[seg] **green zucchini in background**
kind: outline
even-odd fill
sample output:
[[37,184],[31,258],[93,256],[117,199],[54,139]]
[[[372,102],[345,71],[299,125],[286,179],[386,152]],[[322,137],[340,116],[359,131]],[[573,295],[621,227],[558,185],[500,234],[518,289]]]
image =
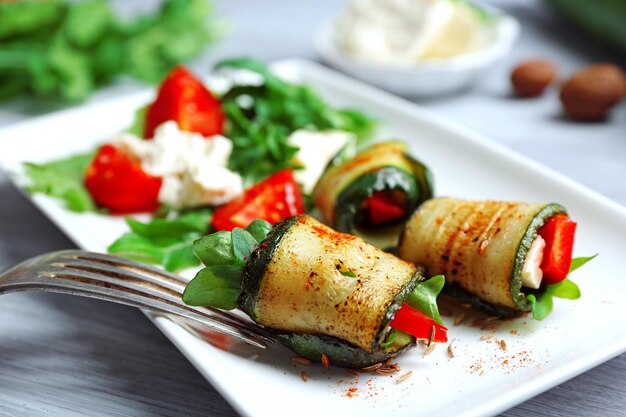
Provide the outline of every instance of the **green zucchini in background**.
[[548,4],[558,11],[561,15],[580,27],[597,39],[618,49],[626,55],[626,1],[622,0],[546,0]]
[[337,230],[354,234],[356,228],[368,228],[365,201],[376,192],[383,191],[392,196],[405,210],[406,216],[395,223],[400,222],[408,217],[419,204],[433,196],[433,184],[432,175],[428,167],[415,159],[408,153],[408,145],[399,141],[389,141],[372,145],[350,159],[337,158],[330,163],[318,183],[313,193],[313,200],[325,221]]
[[297,216],[277,223],[264,241],[251,254],[244,268],[238,304],[255,322],[275,332],[278,340],[301,356],[318,362],[324,352],[334,366],[359,368],[383,361],[396,355],[416,342],[414,338],[405,334],[397,338],[388,346],[385,342],[390,331],[389,323],[405,299],[424,278],[420,269],[355,237],[334,231],[309,216]]
[[525,297],[529,294],[539,295],[545,288],[544,284],[537,290],[522,288],[522,269],[528,252],[539,230],[548,219],[558,214],[566,214],[565,208],[558,204],[551,204],[461,200],[450,198],[435,198],[423,204],[408,221],[399,242],[398,253],[401,258],[426,267],[428,274],[443,274],[447,278],[444,292],[491,314],[505,316],[517,315],[531,310],[533,304]]

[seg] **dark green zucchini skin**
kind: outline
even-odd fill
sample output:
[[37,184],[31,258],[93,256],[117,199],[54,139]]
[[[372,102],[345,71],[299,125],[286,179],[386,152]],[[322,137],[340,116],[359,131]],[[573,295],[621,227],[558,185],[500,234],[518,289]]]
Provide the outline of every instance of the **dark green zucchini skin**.
[[354,181],[339,194],[335,209],[335,223],[333,227],[339,231],[352,233],[357,225],[365,223],[365,219],[361,217],[361,212],[360,207],[364,201],[377,191],[400,191],[404,192],[407,198],[407,213],[411,213],[416,208],[420,201],[421,192],[413,176],[405,171],[392,166],[384,167],[361,176]]
[[328,358],[331,365],[342,367],[356,369],[362,368],[377,363],[383,362],[398,355],[414,345],[414,343],[408,345],[397,351],[391,352],[387,352],[382,349],[377,349],[371,352],[365,350],[345,342],[345,341],[329,336],[319,334],[275,333],[279,342],[297,354],[314,362],[320,362],[323,352]]
[[523,312],[527,312],[531,310],[532,304],[526,299],[526,295],[521,292],[522,286],[521,278],[523,266],[528,252],[533,242],[538,234],[538,230],[552,217],[558,214],[567,214],[566,208],[559,204],[555,203],[548,204],[536,214],[528,226],[519,244],[515,257],[511,280],[510,289],[511,294],[518,310]]
[[[351,368],[360,368],[389,359],[396,356],[407,348],[413,345],[413,343],[404,346],[398,350],[393,351],[381,348],[380,344],[384,342],[385,334],[388,325],[406,298],[415,287],[425,279],[423,268],[418,268],[412,279],[406,283],[396,295],[387,310],[381,323],[377,338],[373,341],[371,352],[340,339],[322,334],[299,333],[278,331],[268,329],[276,335],[278,341],[299,355],[314,361],[319,361],[324,353],[329,359],[330,363],[336,366]],[[258,296],[267,267],[277,250],[283,237],[298,221],[299,215],[283,220],[276,224],[265,240],[253,252],[245,265],[242,277],[242,291],[238,300],[239,307],[256,322]]]
[[265,240],[253,251],[244,268],[242,275],[241,286],[242,290],[238,300],[239,307],[249,316],[256,321],[256,311],[257,299],[261,284],[268,265],[275,253],[282,239],[292,226],[297,223],[298,216],[287,218],[275,224]]

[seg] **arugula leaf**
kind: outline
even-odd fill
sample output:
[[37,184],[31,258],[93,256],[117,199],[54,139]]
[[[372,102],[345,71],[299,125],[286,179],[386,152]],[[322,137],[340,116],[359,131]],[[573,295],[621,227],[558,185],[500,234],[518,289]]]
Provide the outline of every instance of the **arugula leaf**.
[[595,255],[588,257],[581,257],[573,258],[570,266],[569,273],[573,272],[587,263],[598,256],[600,254],[596,253]]
[[216,65],[214,69],[243,69],[255,72],[263,77],[264,83],[259,86],[233,86],[222,98],[223,108],[227,117],[226,134],[233,142],[233,154],[238,155],[229,161],[230,168],[240,173],[249,181],[256,181],[284,168],[297,168],[292,159],[299,149],[288,144],[288,136],[296,130],[305,128],[318,130],[337,129],[352,132],[361,140],[369,136],[375,127],[375,121],[362,113],[352,110],[335,109],[322,100],[318,95],[307,86],[288,83],[273,75],[264,63],[248,58],[239,58],[222,61]]
[[84,173],[94,156],[93,152],[77,155],[65,159],[57,160],[43,164],[25,163],[24,165],[25,171],[31,182],[26,188],[30,193],[42,193],[62,200],[68,210],[78,212],[95,211],[96,207],[89,193],[83,184]]
[[439,324],[443,324],[437,305],[437,297],[445,285],[445,277],[442,275],[437,275],[417,285],[405,300],[405,303],[433,319]]
[[234,228],[232,232],[220,231],[209,235],[195,241],[193,247],[197,255],[202,261],[206,265],[187,286],[183,295],[183,301],[188,304],[193,305],[209,306],[224,309],[233,309],[237,307],[237,300],[241,291],[240,285],[242,271],[246,261],[252,252],[263,240],[272,228],[266,221],[255,221],[248,226],[248,230],[240,228]]
[[240,280],[242,268],[236,265],[216,265],[202,269],[197,273],[193,280],[189,282],[184,291],[182,298],[186,304],[197,306],[210,306],[227,310],[231,310],[237,307],[237,299],[240,293]]
[[[574,300],[580,298],[581,292],[578,286],[572,281],[567,278],[556,284],[545,286],[545,290],[541,293],[527,295],[526,299],[532,304],[532,310],[533,318],[537,320],[543,320],[552,312],[553,306],[553,297]],[[599,255],[595,255],[588,257],[573,258],[569,269],[570,273],[574,271]]]
[[203,237],[197,240],[193,244],[193,249],[204,265],[209,266],[235,264],[235,259],[232,247],[231,233],[226,231],[220,231]]
[[338,271],[342,274],[341,275],[353,278],[356,278],[357,276],[354,272],[350,270],[345,270],[347,271]]
[[254,238],[259,244],[266,239],[268,234],[272,229],[272,225],[268,222],[264,220],[258,219],[250,223],[246,228],[246,229]]
[[126,219],[131,231],[123,235],[109,246],[108,252],[143,262],[161,265],[168,271],[175,271],[200,264],[199,259],[194,253],[194,241],[207,231],[210,223],[211,213],[208,209],[202,209],[185,214],[173,219],[154,219],[147,223],[143,223],[131,218]]
[[240,265],[245,265],[246,261],[258,243],[254,237],[250,233],[244,229],[236,227],[231,231],[233,254],[234,254],[235,262]]

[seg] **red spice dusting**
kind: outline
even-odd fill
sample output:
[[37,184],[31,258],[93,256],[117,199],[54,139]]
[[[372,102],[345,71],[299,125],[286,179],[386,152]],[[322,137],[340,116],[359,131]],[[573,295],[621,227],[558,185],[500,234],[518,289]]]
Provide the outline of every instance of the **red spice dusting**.
[[345,397],[352,398],[358,396],[358,388],[356,387],[349,387],[345,394]]

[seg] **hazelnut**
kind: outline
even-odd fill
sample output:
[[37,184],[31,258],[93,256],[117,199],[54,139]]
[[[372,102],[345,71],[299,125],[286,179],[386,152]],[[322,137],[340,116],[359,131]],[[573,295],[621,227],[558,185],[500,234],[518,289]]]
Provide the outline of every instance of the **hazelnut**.
[[560,97],[565,111],[569,118],[580,121],[599,121],[606,117],[610,109],[620,101],[626,92],[626,74],[618,66],[611,64],[595,64],[587,67],[575,73],[562,87]]
[[516,67],[511,74],[511,81],[516,95],[523,97],[535,97],[541,95],[549,84],[556,78],[557,74],[556,66],[547,60],[536,59],[523,62]]

